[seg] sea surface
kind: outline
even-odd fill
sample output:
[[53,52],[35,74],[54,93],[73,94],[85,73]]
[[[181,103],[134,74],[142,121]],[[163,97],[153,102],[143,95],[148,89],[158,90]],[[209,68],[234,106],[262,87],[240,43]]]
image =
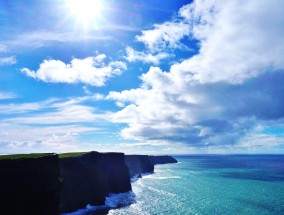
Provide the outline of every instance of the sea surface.
[[125,193],[121,195],[113,195],[107,199],[108,210],[99,212],[100,210],[94,211],[94,208],[89,207],[89,212],[84,214],[105,214],[118,215],[122,214],[131,215],[147,215],[166,214],[173,215],[178,214],[182,215],[191,214],[244,214],[253,215],[276,214],[284,214],[284,155],[210,155],[202,156],[174,156],[180,163],[174,164],[155,165],[155,174],[143,175],[142,179],[134,180],[132,184],[133,192]]

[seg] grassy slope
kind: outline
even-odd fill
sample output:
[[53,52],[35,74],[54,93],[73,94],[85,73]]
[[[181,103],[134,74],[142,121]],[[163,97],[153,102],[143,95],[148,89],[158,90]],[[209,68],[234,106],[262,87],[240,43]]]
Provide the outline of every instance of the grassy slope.
[[[31,158],[36,158],[44,156],[50,155],[53,153],[33,153],[29,154],[18,154],[4,155],[0,155],[0,160],[7,159],[14,159]],[[59,154],[59,158],[60,158],[74,157],[79,156],[90,152],[72,152],[70,153],[65,153]]]
[[31,154],[18,154],[6,155],[2,155],[0,156],[0,160],[7,159],[15,159],[30,158],[36,158],[49,155],[53,154],[51,153],[33,153]]
[[61,158],[74,157],[79,156],[90,152],[72,152],[70,153],[65,153],[59,154],[59,158]]

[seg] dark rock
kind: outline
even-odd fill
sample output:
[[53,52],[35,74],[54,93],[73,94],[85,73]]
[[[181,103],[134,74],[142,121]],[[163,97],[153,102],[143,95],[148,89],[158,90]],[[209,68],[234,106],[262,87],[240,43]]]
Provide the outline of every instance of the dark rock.
[[170,156],[166,155],[164,156],[149,156],[149,158],[152,163],[152,164],[156,165],[157,164],[162,164],[173,163],[177,163],[177,160],[174,158]]
[[148,155],[125,155],[125,162],[129,169],[130,177],[132,177],[136,175],[137,174],[146,173],[150,173],[154,172],[154,166],[152,162],[150,160]]
[[108,194],[126,192],[132,190],[131,187],[128,169],[125,163],[123,153],[105,153],[92,152],[73,157],[60,158],[60,168],[64,183],[61,197],[60,212],[63,213],[75,211],[81,208],[85,208],[87,204],[96,205],[103,205],[105,202],[105,198]]
[[25,157],[14,159],[0,159],[0,194],[1,214],[10,215],[54,215],[59,214],[60,193],[62,182],[60,176],[59,164],[58,159],[58,155],[54,154],[47,154],[37,157]]

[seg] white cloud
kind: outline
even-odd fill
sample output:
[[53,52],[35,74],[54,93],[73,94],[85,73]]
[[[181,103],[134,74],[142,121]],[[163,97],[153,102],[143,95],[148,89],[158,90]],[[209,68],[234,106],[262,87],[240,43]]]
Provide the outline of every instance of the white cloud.
[[[3,113],[8,119],[3,118],[1,122],[5,123],[38,125],[61,124],[92,122],[98,120],[104,121],[108,119],[109,115],[108,113],[97,113],[96,109],[92,107],[81,104],[83,102],[90,100],[97,99],[97,95],[93,96],[79,97],[78,98],[66,100],[54,99],[49,99],[44,101],[38,102],[27,103],[17,104],[12,104],[14,103],[0,105],[0,114]],[[20,114],[20,116],[16,115]]]
[[48,109],[53,102],[60,101],[57,99],[50,99],[48,100],[47,100],[39,102],[35,102],[16,104],[18,103],[1,104],[0,107],[0,113],[10,114],[25,113],[35,111],[42,109],[44,109],[46,106]]
[[0,44],[0,53],[7,52],[7,47],[4,45]]
[[122,70],[126,70],[127,68],[125,62],[116,61],[105,64],[103,60],[107,57],[103,54],[101,54],[95,57],[90,57],[83,59],[76,59],[71,60],[70,64],[66,64],[59,60],[44,60],[40,65],[39,69],[36,71],[31,70],[27,68],[22,68],[21,71],[28,76],[45,82],[52,83],[81,83],[90,85],[95,86],[104,86],[106,81],[113,76],[121,74]]
[[1,139],[0,144],[1,148],[0,153],[5,153],[5,151],[8,153],[21,153],[25,152],[27,153],[43,151],[44,152],[52,152],[56,151],[58,152],[62,151],[64,152],[80,148],[78,144],[78,140],[80,136],[85,133],[93,133],[98,131],[98,129],[93,127],[87,127],[80,125],[74,125],[52,126],[44,126],[38,127],[31,125],[22,125],[14,124],[0,123],[0,135]]
[[0,65],[9,65],[16,64],[17,63],[16,58],[15,56],[11,56],[7,57],[0,57]]
[[92,93],[87,86],[83,86],[82,88],[85,94],[89,95],[93,94]]
[[127,47],[126,50],[126,54],[125,59],[129,62],[141,61],[145,63],[152,63],[156,65],[159,64],[159,63],[162,59],[169,58],[171,55],[165,52],[161,52],[157,54],[146,53],[137,51],[130,47]]
[[208,0],[199,0],[190,5],[185,6],[181,8],[180,13],[192,26],[191,35],[200,41],[200,50],[198,55],[172,66],[171,72],[184,76],[191,75],[193,80],[204,82],[212,82],[221,81],[240,82],[247,78],[252,77],[264,72],[271,70],[284,69],[284,62],[282,56],[284,52],[284,44],[282,40],[282,35],[284,35],[284,16],[281,9],[284,7],[284,3],[276,0],[271,1],[259,0],[242,1],[238,0],[224,2]]
[[199,54],[172,66],[171,71],[177,75],[191,77],[189,81],[208,82],[227,81],[235,83],[239,83],[248,78],[256,76],[269,70],[276,70],[284,68],[284,64],[282,57],[284,50],[284,44],[282,41],[282,35],[284,35],[284,16],[281,9],[284,7],[283,3],[276,0],[271,1],[259,0],[251,0],[247,1],[237,0],[229,1],[225,2],[213,0],[197,0],[190,4],[183,6],[179,11],[178,15],[173,21],[169,21],[162,24],[155,24],[153,29],[142,31],[142,35],[136,36],[137,41],[143,42],[151,52],[158,52],[167,48],[175,48],[186,47],[182,43],[182,39],[187,36],[198,40],[200,48]]
[[243,148],[256,149],[262,148],[267,149],[269,149],[276,146],[283,145],[284,143],[284,138],[283,136],[279,137],[274,135],[264,134],[258,133],[254,133],[250,132],[243,137],[235,147]]
[[180,42],[180,40],[186,36],[188,36],[190,32],[190,29],[187,23],[181,22],[166,22],[162,24],[156,24],[154,25],[154,29],[142,31],[142,35],[136,36],[136,40],[144,43],[148,49],[152,50],[152,52],[159,51],[164,49],[168,47],[169,48],[180,48],[183,46]]
[[59,151],[83,150],[84,146],[80,144],[80,136],[87,134],[91,134],[103,131],[101,125],[106,122],[110,116],[110,113],[99,113],[95,108],[82,104],[86,101],[94,98],[91,96],[66,100],[56,99],[50,99],[39,102],[16,104],[11,103],[6,105],[0,105],[0,114],[1,118],[0,127],[0,153],[16,153],[46,151]]
[[56,42],[66,43],[71,42],[75,42],[87,40],[109,40],[113,39],[109,36],[93,34],[83,34],[73,30],[72,31],[68,30],[64,30],[60,31],[52,29],[49,30],[38,30],[26,32],[10,37],[6,40],[2,42],[6,44],[6,45],[13,48],[22,47],[42,47],[49,43]]
[[[181,18],[180,22],[186,24],[192,36],[200,41],[200,49],[198,54],[172,66],[169,72],[164,72],[158,67],[151,67],[149,71],[141,76],[142,83],[140,88],[116,92],[110,92],[106,99],[114,100],[122,109],[112,116],[112,122],[124,123],[128,124],[121,132],[122,138],[144,141],[160,140],[185,143],[193,146],[210,148],[227,147],[237,144],[243,145],[242,137],[247,136],[251,146],[258,144],[246,135],[257,125],[265,125],[269,119],[278,124],[277,120],[284,117],[282,109],[284,99],[281,93],[283,91],[281,81],[284,77],[281,72],[284,68],[284,61],[282,57],[284,53],[284,44],[282,40],[284,33],[284,16],[281,10],[284,6],[282,2],[258,0],[242,1],[237,0],[225,2],[210,0],[201,0],[183,7],[179,12]],[[156,29],[148,33],[144,32],[142,41],[151,49],[157,50],[166,46],[175,46],[185,34],[166,40],[161,26],[156,25]],[[271,137],[263,136],[256,138],[263,143],[270,140],[272,147],[284,143],[272,134]],[[178,21],[167,23],[168,27],[175,25],[180,26]],[[272,108],[269,104],[274,104]]]
[[0,100],[7,99],[12,99],[17,97],[16,94],[15,94],[11,92],[0,92]]

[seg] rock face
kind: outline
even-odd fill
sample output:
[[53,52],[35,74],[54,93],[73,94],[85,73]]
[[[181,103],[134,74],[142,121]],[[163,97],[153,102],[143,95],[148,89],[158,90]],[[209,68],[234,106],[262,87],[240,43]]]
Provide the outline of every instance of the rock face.
[[174,158],[170,156],[166,155],[167,156],[149,156],[150,161],[155,165],[158,164],[176,163],[177,163],[177,160]]
[[147,155],[125,155],[125,162],[129,169],[130,178],[136,175],[137,174],[146,173],[150,173],[154,172],[154,165],[149,158],[149,156]]
[[124,153],[105,153],[91,152],[79,156],[63,158],[60,158],[60,168],[63,181],[63,186],[61,198],[60,209],[60,213],[72,212],[81,208],[85,208],[87,204],[96,205],[103,205],[105,202],[105,198],[108,194],[126,192],[132,190],[131,187],[129,172],[124,160]]
[[54,154],[46,154],[42,156],[29,158],[30,157],[23,157],[15,159],[0,159],[0,196],[1,214],[10,215],[54,215],[59,214],[60,193],[62,182],[60,177],[59,162],[58,155]]

